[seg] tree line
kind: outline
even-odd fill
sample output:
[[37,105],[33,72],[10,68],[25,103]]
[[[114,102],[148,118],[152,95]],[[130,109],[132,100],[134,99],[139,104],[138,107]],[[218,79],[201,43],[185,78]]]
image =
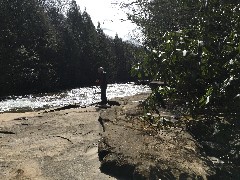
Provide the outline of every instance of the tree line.
[[111,38],[106,35],[101,28],[100,22],[97,27],[95,27],[89,14],[85,11],[81,12],[80,8],[75,1],[66,0],[62,1],[54,0],[0,0],[0,70],[0,96],[38,92],[45,92],[68,88],[83,86],[93,85],[97,77],[97,68],[101,66],[104,67],[108,74],[108,78],[109,82],[124,82],[133,80],[130,74],[131,65],[138,60],[134,53],[140,49],[137,46],[129,42],[125,42],[116,35],[115,38]]

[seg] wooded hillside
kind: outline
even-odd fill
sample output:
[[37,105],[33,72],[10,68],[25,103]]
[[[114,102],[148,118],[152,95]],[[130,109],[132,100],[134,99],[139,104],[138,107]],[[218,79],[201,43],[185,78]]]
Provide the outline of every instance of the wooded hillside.
[[94,84],[97,74],[97,68],[100,66],[104,67],[108,74],[109,82],[122,82],[132,80],[130,76],[130,71],[132,63],[137,60],[134,53],[138,48],[129,42],[125,42],[116,35],[114,39],[107,36],[103,31],[100,24],[95,28],[90,16],[86,11],[82,12],[76,2],[67,0],[63,1],[51,0],[0,0],[0,69],[0,96],[12,94],[17,94],[50,91],[60,89],[90,85]]

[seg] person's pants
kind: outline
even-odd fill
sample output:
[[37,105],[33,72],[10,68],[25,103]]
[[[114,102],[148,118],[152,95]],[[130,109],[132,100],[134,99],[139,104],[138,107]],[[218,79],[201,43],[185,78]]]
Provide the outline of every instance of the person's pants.
[[101,88],[101,104],[107,104],[106,90],[108,88]]

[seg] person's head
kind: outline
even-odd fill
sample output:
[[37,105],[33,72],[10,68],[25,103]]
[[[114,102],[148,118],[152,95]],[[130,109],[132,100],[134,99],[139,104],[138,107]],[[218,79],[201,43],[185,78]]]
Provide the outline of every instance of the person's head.
[[103,67],[99,67],[98,69],[98,73],[102,73],[104,71]]

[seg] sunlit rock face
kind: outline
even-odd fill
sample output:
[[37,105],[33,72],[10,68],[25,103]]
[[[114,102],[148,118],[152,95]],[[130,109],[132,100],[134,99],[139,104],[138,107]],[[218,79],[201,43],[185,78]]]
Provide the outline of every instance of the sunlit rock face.
[[[72,89],[71,90],[54,93],[39,94],[22,96],[11,96],[4,100],[0,101],[0,112],[13,111],[32,111],[40,109],[59,107],[66,106],[72,104],[77,104],[81,106],[84,105],[89,105],[100,101],[100,88],[96,86],[91,86],[93,87],[88,87]],[[149,92],[150,90],[148,86],[141,85],[137,85],[133,83],[128,83],[126,84],[109,84],[107,90],[107,95],[108,99],[116,97],[132,96],[133,95],[145,92]]]

